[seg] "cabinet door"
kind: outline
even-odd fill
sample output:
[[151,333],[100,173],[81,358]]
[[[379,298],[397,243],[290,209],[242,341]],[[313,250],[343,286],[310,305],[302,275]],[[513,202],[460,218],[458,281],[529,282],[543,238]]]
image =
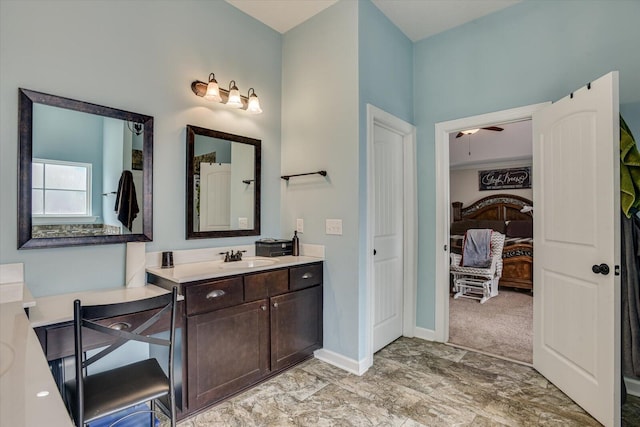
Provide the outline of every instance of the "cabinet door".
[[269,319],[268,300],[261,300],[187,318],[188,357],[188,393],[189,411],[203,407],[215,402],[254,383],[269,372]]
[[298,362],[310,356],[314,351],[322,346],[322,286],[313,287],[271,298],[271,370],[276,371]]

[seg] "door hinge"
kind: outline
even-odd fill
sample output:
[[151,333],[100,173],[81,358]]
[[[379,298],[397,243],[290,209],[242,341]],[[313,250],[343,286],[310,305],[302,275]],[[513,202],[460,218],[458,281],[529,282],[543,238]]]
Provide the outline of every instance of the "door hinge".
[[445,243],[444,248],[445,253],[447,250],[447,246]]
[[619,276],[620,274],[620,267],[619,265],[615,265],[614,268],[614,272],[615,276]]

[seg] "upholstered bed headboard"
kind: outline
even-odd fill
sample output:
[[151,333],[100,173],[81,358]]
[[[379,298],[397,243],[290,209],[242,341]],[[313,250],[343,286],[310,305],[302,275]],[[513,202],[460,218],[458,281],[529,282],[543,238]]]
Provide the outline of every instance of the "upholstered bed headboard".
[[459,202],[452,203],[453,209],[453,221],[450,228],[450,235],[461,235],[471,228],[489,228],[504,234],[508,237],[533,238],[533,218],[530,212],[523,213],[519,211],[525,206],[532,206],[532,201],[523,197],[506,194],[498,194],[483,198],[467,207],[463,207],[463,203]]
[[525,206],[532,206],[532,201],[520,196],[505,194],[497,194],[483,198],[464,208],[462,202],[452,202],[453,212],[453,222],[469,219],[480,220],[488,220],[505,221],[520,220],[533,221],[531,212],[523,213],[519,211]]

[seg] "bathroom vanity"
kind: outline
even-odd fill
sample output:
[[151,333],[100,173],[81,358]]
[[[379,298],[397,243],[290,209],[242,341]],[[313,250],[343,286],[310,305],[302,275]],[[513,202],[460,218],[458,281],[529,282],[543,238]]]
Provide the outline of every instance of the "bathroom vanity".
[[[149,267],[147,271],[148,285],[138,288],[124,288],[59,295],[38,299],[29,319],[21,315],[40,343],[38,366],[48,364],[59,385],[65,380],[65,360],[73,355],[72,301],[78,297],[88,304],[118,302],[151,297],[178,286],[180,293],[176,326],[181,330],[182,345],[178,347],[176,358],[177,379],[176,392],[179,420],[187,417],[273,376],[313,356],[314,351],[322,347],[323,329],[323,262],[321,258],[284,256],[276,258],[251,257],[237,263],[225,263],[221,260],[180,264],[168,269]],[[140,322],[135,314],[127,317],[104,319],[103,323],[108,326],[115,324],[136,328]],[[89,339],[85,343],[86,349],[102,347],[107,342]],[[161,326],[154,332],[163,332]],[[67,422],[67,416],[60,416]]]
[[[184,298],[182,315],[184,324],[183,355],[183,406],[179,418],[192,414],[258,383],[312,356],[314,351],[322,347],[323,263],[316,258],[284,256],[269,264],[258,267],[247,266],[249,261],[236,267],[232,263],[212,262],[187,264],[170,269],[148,268],[148,282],[167,289],[177,285]],[[254,263],[263,258],[253,258]]]

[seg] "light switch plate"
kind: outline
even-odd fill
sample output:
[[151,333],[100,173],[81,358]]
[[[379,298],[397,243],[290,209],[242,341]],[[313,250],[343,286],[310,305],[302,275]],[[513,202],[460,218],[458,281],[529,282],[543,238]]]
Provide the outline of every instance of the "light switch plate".
[[300,218],[299,217],[296,221],[296,231],[299,233],[303,233],[304,231],[304,220]]
[[248,227],[248,218],[246,217],[239,217],[238,220],[238,228],[243,229],[247,229]]
[[326,234],[329,235],[342,235],[342,220],[340,219],[326,219]]

